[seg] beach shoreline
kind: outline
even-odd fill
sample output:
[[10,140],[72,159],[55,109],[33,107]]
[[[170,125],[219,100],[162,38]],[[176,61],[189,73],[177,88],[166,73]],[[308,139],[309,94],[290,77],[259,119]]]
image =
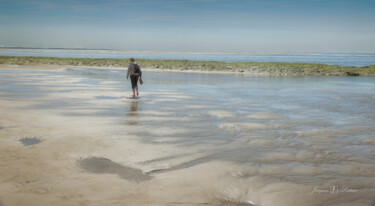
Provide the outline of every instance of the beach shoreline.
[[[45,64],[39,65],[13,65],[5,64],[1,65],[0,63],[0,70],[10,70],[8,69],[17,70],[41,70],[60,71],[71,68],[72,69],[81,69],[104,70],[122,71],[126,72],[127,71],[127,67],[107,67],[85,66],[81,66],[59,65],[49,65]],[[142,68],[143,73],[144,72],[155,72],[166,73],[170,72],[177,73],[182,73],[205,74],[226,74],[230,75],[237,74],[249,76],[275,76],[267,72],[261,73],[238,72],[220,71],[208,71],[188,70],[168,69],[146,68]]]
[[[180,72],[227,73],[231,73],[251,75],[270,76],[375,76],[375,65],[360,67],[346,67],[331,65],[304,63],[288,63],[266,62],[227,62],[205,61],[177,60],[162,60],[136,59],[143,69],[155,71]],[[128,65],[128,59],[88,58],[67,58],[45,57],[22,57],[0,56],[0,65],[39,65],[43,66],[50,65],[70,67],[81,67],[95,69],[126,69]]]

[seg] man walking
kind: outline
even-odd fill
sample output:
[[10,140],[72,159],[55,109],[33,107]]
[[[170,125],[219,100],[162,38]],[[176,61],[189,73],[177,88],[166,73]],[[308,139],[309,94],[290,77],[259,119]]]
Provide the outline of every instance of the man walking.
[[138,97],[139,96],[138,87],[137,82],[138,84],[138,81],[139,77],[141,82],[142,80],[142,73],[140,68],[138,64],[136,63],[134,58],[130,58],[130,62],[128,68],[127,75],[127,79],[128,79],[130,75],[130,77],[133,93],[133,97],[135,97],[135,90]]

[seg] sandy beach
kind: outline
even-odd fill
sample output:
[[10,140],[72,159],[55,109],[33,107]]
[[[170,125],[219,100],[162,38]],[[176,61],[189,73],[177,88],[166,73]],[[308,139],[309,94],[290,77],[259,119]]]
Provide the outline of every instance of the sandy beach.
[[[224,96],[215,101],[193,94],[172,86],[157,87],[155,80],[145,78],[147,83],[141,88],[141,99],[130,98],[129,83],[111,78],[117,75],[107,71],[99,79],[89,70],[71,69],[74,73],[62,66],[22,66],[0,65],[0,74],[2,85],[0,92],[0,206],[33,206],[54,205],[58,206],[125,205],[242,205],[283,206],[346,205],[367,206],[374,204],[375,166],[373,161],[375,141],[371,136],[375,131],[371,123],[354,125],[334,122],[335,116],[330,119],[316,119],[306,116],[303,109],[296,106],[274,105],[279,109],[274,111],[256,100],[245,101],[243,109],[231,110],[224,108],[233,108]],[[304,116],[303,120],[292,119],[292,114]],[[219,78],[228,78],[223,74],[217,74]],[[199,82],[209,83],[199,76]],[[371,108],[365,98],[362,103]],[[339,116],[342,122],[348,118]],[[175,77],[173,81],[184,81]],[[198,89],[208,87],[202,84]],[[249,104],[253,109],[246,110]],[[352,136],[359,138],[351,141]],[[350,142],[356,146],[350,148]],[[233,97],[233,102],[240,101]]]
[[[195,187],[193,182],[208,181],[213,177],[208,173],[196,179],[194,173],[201,171],[193,168],[189,173],[180,175],[178,171],[156,177],[147,175],[150,169],[146,166],[141,166],[139,162],[145,159],[161,158],[174,148],[159,146],[152,148],[147,144],[143,145],[135,141],[133,136],[129,134],[127,145],[119,145],[116,140],[117,136],[123,135],[129,131],[129,127],[125,125],[114,124],[117,118],[87,117],[91,114],[112,106],[113,102],[99,101],[87,101],[91,97],[101,95],[112,95],[124,97],[125,102],[121,101],[116,104],[133,104],[133,99],[125,99],[125,91],[113,91],[84,88],[75,88],[73,83],[81,80],[67,78],[55,79],[52,72],[61,71],[62,67],[18,66],[2,66],[0,70],[43,71],[52,71],[51,75],[40,77],[36,75],[23,74],[19,81],[33,81],[24,85],[36,84],[43,85],[43,90],[49,90],[49,86],[64,85],[49,96],[23,98],[15,100],[11,98],[1,98],[0,102],[2,118],[0,119],[1,131],[0,157],[1,169],[0,182],[1,180],[0,194],[2,205],[89,205],[179,205],[204,204],[210,199],[215,199],[202,193],[202,188]],[[69,99],[72,104],[82,105],[67,111],[54,108],[43,108],[43,102],[58,102],[62,99]],[[108,159],[115,147],[120,148],[121,155],[125,159]],[[32,138],[40,139],[39,143],[25,146],[20,140]],[[74,89],[67,94],[60,92],[67,89]],[[110,134],[111,141],[101,138]],[[176,187],[186,188],[178,193]],[[79,112],[75,115],[65,115],[70,112]],[[220,163],[203,166],[209,168]],[[86,167],[82,166],[82,161],[86,161]],[[165,127],[166,132],[179,132],[169,130]],[[107,166],[110,171],[100,168]],[[180,98],[176,96],[168,94],[172,98]],[[99,162],[104,160],[104,166]],[[124,163],[124,160],[132,160]],[[93,110],[89,107],[98,108]],[[48,83],[50,79],[54,80]]]

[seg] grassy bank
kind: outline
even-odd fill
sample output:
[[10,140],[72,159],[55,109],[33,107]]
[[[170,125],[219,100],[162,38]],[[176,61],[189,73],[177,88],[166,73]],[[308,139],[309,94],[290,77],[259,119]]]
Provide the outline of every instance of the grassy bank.
[[[363,67],[346,67],[330,65],[303,63],[283,63],[243,62],[228,62],[206,61],[173,60],[159,60],[137,59],[138,64],[140,64],[142,68],[150,68],[165,69],[180,70],[203,71],[220,71],[235,72],[267,74],[285,76],[283,75],[298,76],[334,75],[345,76],[375,76],[375,65]],[[105,58],[101,59],[85,58],[68,58],[46,57],[16,57],[0,56],[0,64],[27,65],[58,65],[81,66],[108,67],[127,67],[129,62],[128,59],[119,59]]]

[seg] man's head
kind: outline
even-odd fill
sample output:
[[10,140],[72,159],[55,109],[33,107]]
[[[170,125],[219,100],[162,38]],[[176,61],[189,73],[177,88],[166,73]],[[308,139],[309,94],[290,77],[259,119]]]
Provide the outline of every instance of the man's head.
[[135,59],[134,58],[130,58],[130,62],[135,62]]

